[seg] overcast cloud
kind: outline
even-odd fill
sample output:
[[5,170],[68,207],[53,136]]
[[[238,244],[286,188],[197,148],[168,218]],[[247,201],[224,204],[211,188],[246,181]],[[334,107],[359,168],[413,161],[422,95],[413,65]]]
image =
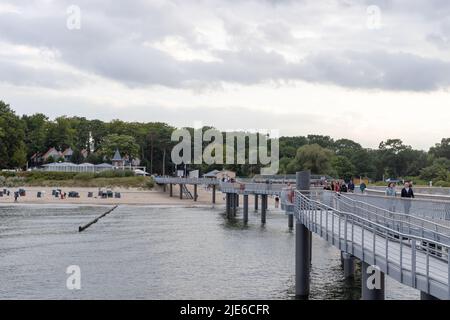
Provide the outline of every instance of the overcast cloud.
[[[368,146],[375,146],[381,140],[394,135],[417,147],[426,148],[449,134],[448,125],[450,118],[446,107],[449,96],[450,76],[450,2],[445,0],[388,0],[378,1],[334,0],[316,1],[308,0],[249,0],[99,1],[16,1],[0,2],[0,98],[11,104],[19,113],[48,112],[52,117],[64,114],[109,119],[120,117],[138,121],[164,121],[177,125],[191,125],[194,120],[224,128],[246,126],[241,119],[246,119],[251,127],[269,125],[285,134],[319,133],[355,139]],[[68,9],[72,4],[81,8],[81,29],[67,29]],[[374,126],[370,121],[381,114],[386,115]],[[64,107],[78,105],[78,109]],[[412,130],[404,132],[405,125]],[[400,118],[391,118],[396,113]]]

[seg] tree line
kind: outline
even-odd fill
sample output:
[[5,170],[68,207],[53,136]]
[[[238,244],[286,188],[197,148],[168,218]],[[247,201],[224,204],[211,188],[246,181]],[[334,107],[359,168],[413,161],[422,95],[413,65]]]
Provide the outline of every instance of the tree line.
[[[45,152],[51,147],[61,150],[70,147],[74,152],[71,161],[77,163],[85,162],[100,163],[111,158],[116,148],[133,158],[139,158],[150,173],[169,174],[174,172],[175,166],[170,160],[170,151],[177,142],[171,141],[171,135],[176,128],[165,123],[157,122],[125,122],[117,119],[107,122],[96,119],[90,120],[83,117],[72,117],[62,116],[52,120],[42,113],[18,116],[6,102],[0,101],[0,169],[25,168],[32,155],[38,152]],[[280,174],[291,174],[304,169],[310,169],[313,173],[330,175],[337,178],[366,177],[376,181],[388,178],[419,179],[426,182],[431,181],[438,185],[450,185],[450,138],[444,138],[427,151],[417,150],[405,144],[399,139],[389,139],[380,143],[377,149],[364,148],[358,143],[349,139],[334,139],[330,136],[316,135],[279,137]],[[215,169],[228,169],[236,171],[239,176],[252,176],[259,173],[261,165],[249,164],[241,165],[204,164],[200,165],[189,165],[189,169],[199,169],[203,173]],[[79,153],[84,149],[89,151],[86,159]],[[212,127],[203,127],[204,131]],[[194,128],[187,128],[193,132]]]

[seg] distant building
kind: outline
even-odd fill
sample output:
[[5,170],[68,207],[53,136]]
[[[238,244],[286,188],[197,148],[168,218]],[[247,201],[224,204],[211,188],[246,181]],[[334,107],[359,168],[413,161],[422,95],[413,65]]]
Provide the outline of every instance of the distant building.
[[125,163],[124,159],[122,158],[118,149],[117,148],[112,159],[112,163],[113,167],[123,167]]
[[69,147],[70,148],[66,148],[61,154],[64,159],[64,161],[70,161],[72,157],[73,154],[73,150]]
[[99,172],[113,169],[112,165],[104,163],[102,164],[96,165],[89,163],[76,164],[69,162],[55,162],[53,163],[46,164],[42,166],[42,170],[46,171],[69,172]]
[[46,163],[51,156],[55,161],[59,159],[62,155],[61,152],[60,152],[53,147],[51,147],[47,152],[42,155],[42,160]]
[[89,154],[88,150],[86,149],[82,149],[80,152],[84,159],[86,159]]

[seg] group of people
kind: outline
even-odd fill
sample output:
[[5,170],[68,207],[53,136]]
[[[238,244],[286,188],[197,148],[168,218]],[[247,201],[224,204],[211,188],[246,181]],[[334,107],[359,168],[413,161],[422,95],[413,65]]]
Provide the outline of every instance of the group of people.
[[[404,187],[401,191],[401,197],[404,198],[415,198],[412,186],[412,183],[408,181],[404,183]],[[395,197],[397,196],[396,185],[395,181],[388,184],[388,185],[385,192],[386,196]]]
[[[348,183],[344,180],[334,180],[330,182],[332,183],[326,183],[323,190],[327,190],[336,192],[341,193],[339,192],[345,193],[349,192],[354,193],[355,189],[355,185],[352,179]],[[366,187],[364,183],[361,184],[364,184],[362,191],[363,193]]]
[[[406,199],[410,199],[415,198],[414,192],[412,187],[412,183],[408,181],[409,182],[405,182],[400,194],[401,198]],[[390,182],[387,187],[385,191],[385,195],[388,197],[393,198],[397,197],[396,183],[394,182]],[[396,212],[396,201],[393,199],[388,201],[388,210],[392,212]],[[404,201],[403,203],[404,209],[404,213],[409,214],[411,207],[411,201]]]

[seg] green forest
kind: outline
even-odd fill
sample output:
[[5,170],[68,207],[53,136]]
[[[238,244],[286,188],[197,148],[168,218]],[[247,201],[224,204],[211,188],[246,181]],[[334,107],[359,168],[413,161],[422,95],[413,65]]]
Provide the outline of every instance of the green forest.
[[[140,158],[142,166],[146,166],[148,172],[159,174],[172,174],[175,166],[170,162],[170,151],[177,142],[171,141],[171,134],[176,128],[162,122],[125,122],[117,119],[107,122],[95,119],[91,120],[81,117],[69,117],[63,116],[52,119],[41,113],[20,116],[6,103],[0,100],[0,169],[25,169],[32,155],[38,152],[44,152],[52,146],[61,151],[70,146],[74,151],[71,161],[75,163],[88,162],[96,164],[111,158],[116,148],[133,158]],[[335,139],[329,136],[317,135],[279,137],[280,161],[280,174],[290,174],[303,169],[310,169],[312,173],[325,174],[338,178],[366,177],[374,181],[380,181],[387,178],[400,178],[426,184],[431,180],[435,186],[450,186],[450,138],[443,138],[427,151],[417,150],[403,143],[401,139],[394,138],[382,141],[377,149],[364,148],[357,142],[345,138]],[[203,173],[211,170],[224,168],[236,171],[239,176],[252,176],[259,173],[260,165],[203,165],[189,165],[189,169],[199,169]],[[81,150],[89,148],[91,135],[92,150],[85,159],[81,155]],[[204,130],[212,128],[206,126]]]

